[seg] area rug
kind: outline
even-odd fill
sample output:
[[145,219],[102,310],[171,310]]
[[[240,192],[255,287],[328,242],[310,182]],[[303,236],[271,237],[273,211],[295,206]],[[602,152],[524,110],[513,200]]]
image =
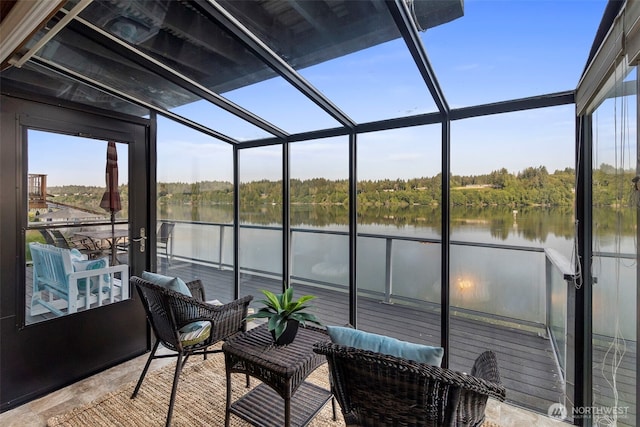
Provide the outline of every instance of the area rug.
[[[175,365],[172,364],[147,374],[136,399],[129,399],[135,386],[135,381],[84,406],[76,408],[64,414],[52,417],[47,420],[47,427],[86,427],[90,426],[119,427],[164,426],[166,418]],[[191,358],[187,363],[180,377],[171,426],[224,426],[226,395],[226,382],[223,354],[212,354],[204,362],[201,357]],[[338,408],[338,420],[333,422],[330,402],[314,419],[309,426],[343,426],[344,423]],[[244,375],[232,374],[232,394],[234,401],[247,392]],[[326,363],[309,377],[308,381],[327,388],[328,375]],[[230,426],[244,427],[250,425],[232,414]],[[252,388],[261,382],[252,378],[251,382]]]
[[[147,374],[138,395],[135,399],[129,399],[135,386],[135,381],[84,406],[76,408],[64,414],[47,419],[47,427],[120,427],[163,426],[166,419],[171,386],[174,372],[174,365],[169,365]],[[226,382],[224,366],[224,358],[222,354],[213,354],[205,361],[199,358],[191,358],[181,374],[172,420],[172,426],[224,426],[226,394]],[[328,403],[309,425],[313,427],[336,426],[345,426],[337,403],[338,420],[333,422],[330,402]],[[232,380],[232,393],[234,401],[249,390],[245,386],[245,376],[233,373]],[[328,388],[328,373],[326,364],[309,376],[308,381]],[[242,427],[250,425],[233,414],[230,425],[236,427]],[[252,388],[260,383],[257,379],[251,379]],[[493,423],[485,422],[484,427],[499,427]]]

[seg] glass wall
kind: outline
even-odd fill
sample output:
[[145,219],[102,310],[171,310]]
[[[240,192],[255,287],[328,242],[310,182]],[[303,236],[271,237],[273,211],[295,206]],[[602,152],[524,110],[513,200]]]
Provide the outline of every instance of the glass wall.
[[180,277],[185,280],[202,279],[206,295],[224,302],[232,300],[234,295],[233,268],[233,150],[231,146],[171,120],[159,116],[157,136],[157,226],[156,230],[158,243],[156,265],[157,271],[163,274]]
[[283,183],[282,179],[283,149],[280,145],[239,150],[240,202],[239,266],[240,272],[240,295],[253,294],[258,300],[262,295],[260,290],[265,289],[275,293],[281,293],[283,288],[283,218]]
[[613,87],[592,115],[593,150],[592,155],[593,225],[592,296],[593,302],[592,314],[593,322],[592,352],[593,362],[593,405],[600,410],[595,416],[594,425],[635,425],[636,404],[637,310],[638,254],[637,245],[639,195],[637,181],[637,114],[636,67],[622,67],[622,71],[615,75]]
[[431,125],[362,134],[358,136],[358,208],[357,281],[358,301],[357,328],[409,341],[436,346],[440,345],[441,233],[441,126]]
[[349,155],[348,136],[337,138],[299,142],[290,145],[290,204],[291,242],[291,284],[297,290],[295,295],[312,294],[317,296],[313,303],[322,324],[343,325],[349,322],[349,212],[348,208],[349,190],[349,170],[348,163]]
[[[549,281],[557,271],[552,262],[569,265],[573,253],[574,235],[574,107],[569,105],[480,117],[453,122],[451,126],[451,243],[450,252],[451,350],[450,367],[468,373],[477,355],[491,349],[497,356],[508,399],[545,413],[551,404],[561,400],[563,371],[556,359],[564,358],[564,352],[543,359],[540,355],[552,353],[548,308],[553,289]],[[560,289],[565,292],[553,299],[554,304],[566,303],[567,282],[560,282]],[[550,250],[556,254],[548,268],[546,252]],[[560,342],[565,343],[566,329],[558,330]],[[471,347],[468,341],[470,334],[480,338]],[[522,377],[532,378],[527,387],[522,387]],[[566,307],[555,307],[557,313]]]

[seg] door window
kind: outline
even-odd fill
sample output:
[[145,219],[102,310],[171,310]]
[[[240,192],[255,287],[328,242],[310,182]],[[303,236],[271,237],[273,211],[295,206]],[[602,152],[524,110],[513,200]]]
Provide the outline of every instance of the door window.
[[25,298],[25,325],[79,312],[118,302],[130,298],[129,281],[128,164],[128,144],[29,129],[27,133],[27,159],[28,171],[27,184],[28,214],[25,238],[26,281]]

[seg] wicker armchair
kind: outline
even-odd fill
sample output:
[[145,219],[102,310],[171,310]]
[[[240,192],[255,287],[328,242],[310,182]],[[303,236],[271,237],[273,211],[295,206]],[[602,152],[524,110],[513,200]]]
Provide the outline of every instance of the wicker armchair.
[[[206,356],[207,354],[221,352],[221,350],[207,350],[208,347],[218,342],[223,341],[237,333],[246,331],[246,318],[249,304],[252,300],[253,296],[246,296],[226,304],[218,306],[207,304],[203,302],[205,298],[204,287],[199,279],[186,284],[192,293],[192,297],[158,286],[134,275],[130,280],[136,287],[140,296],[150,324],[156,338],[155,343],[131,397],[135,399],[152,360],[159,358],[177,357],[176,367],[166,423],[166,427],[170,425],[179,376],[189,357],[197,354]],[[199,337],[186,339],[184,333],[179,332],[181,328],[199,321],[210,321],[210,329]],[[169,350],[173,350],[176,354],[155,355],[160,343]]]
[[327,356],[333,392],[340,405],[347,426],[379,427],[384,426],[480,426],[484,421],[484,415],[487,399],[491,396],[501,401],[505,400],[505,388],[501,385],[495,354],[489,351],[482,353],[476,360],[470,375],[396,357],[330,343],[319,343],[314,346],[314,352]]

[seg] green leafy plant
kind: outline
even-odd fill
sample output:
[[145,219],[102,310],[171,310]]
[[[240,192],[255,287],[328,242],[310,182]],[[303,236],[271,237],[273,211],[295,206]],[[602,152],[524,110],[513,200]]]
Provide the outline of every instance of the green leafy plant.
[[304,325],[309,322],[321,325],[320,321],[313,314],[302,311],[310,307],[306,303],[316,297],[312,295],[305,295],[296,300],[293,300],[293,288],[289,287],[283,294],[275,294],[267,290],[260,291],[266,296],[266,300],[258,301],[265,305],[254,314],[247,316],[247,320],[259,318],[268,318],[268,330],[274,332],[277,341],[286,329],[288,320],[295,320]]

